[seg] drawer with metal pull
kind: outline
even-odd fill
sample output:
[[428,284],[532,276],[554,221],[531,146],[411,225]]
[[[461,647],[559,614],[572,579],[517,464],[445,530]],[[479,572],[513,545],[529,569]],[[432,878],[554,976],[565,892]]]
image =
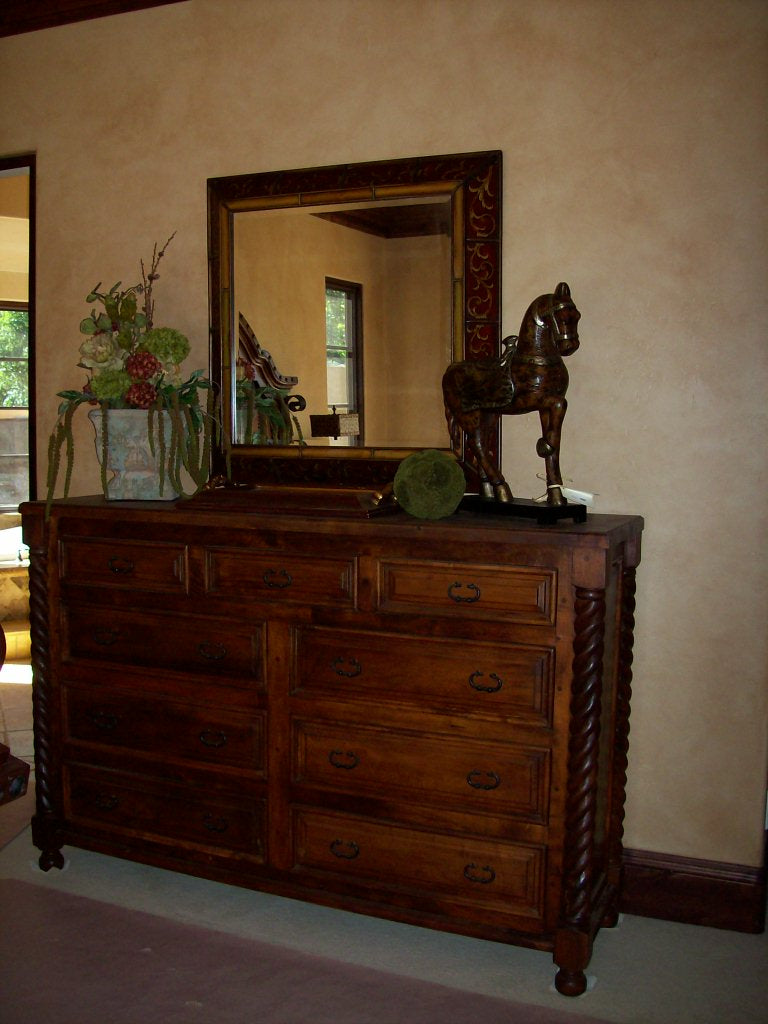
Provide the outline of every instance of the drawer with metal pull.
[[554,625],[556,612],[557,571],[553,569],[433,561],[395,560],[382,560],[379,565],[379,609],[386,612],[400,612],[430,616],[468,617],[530,625]]
[[177,543],[64,536],[60,541],[60,571],[63,582],[91,587],[103,587],[184,594],[188,586],[188,548],[186,544]]
[[263,623],[239,624],[234,625],[224,620],[168,615],[156,612],[75,604],[64,609],[64,659],[101,660],[120,664],[190,671],[215,677],[248,677],[251,683],[263,686]]
[[260,861],[264,859],[264,802],[251,796],[191,790],[156,779],[77,764],[64,765],[64,814],[76,827],[88,823],[110,831],[147,834],[170,838],[202,846],[214,846],[248,853]]
[[300,807],[293,809],[293,837],[294,869],[330,873],[375,889],[397,887],[421,895],[428,893],[430,902],[442,898],[450,902],[482,906],[489,915],[495,910],[503,920],[511,915],[540,921],[543,911],[543,884],[546,856],[545,847],[534,844],[510,843],[473,836],[447,835],[356,816]]
[[475,742],[444,736],[391,729],[368,728],[352,723],[329,722],[293,720],[292,775],[294,782],[335,792],[447,807],[456,810],[508,816],[517,820],[541,824],[547,820],[550,765],[550,750],[495,742]]
[[512,720],[536,726],[550,726],[552,719],[555,661],[555,649],[546,646],[498,644],[315,627],[296,627],[294,638],[293,693],[298,696],[325,697],[355,701],[406,702],[445,713],[457,712]]
[[328,606],[340,608],[355,608],[357,599],[357,559],[350,557],[336,557],[304,556],[284,551],[252,551],[208,546],[205,550],[205,592],[213,597],[232,598],[253,603]]
[[67,686],[63,690],[64,741],[86,748],[105,747],[130,751],[152,759],[180,759],[195,764],[241,769],[253,778],[265,776],[265,712],[248,709],[237,713],[210,706],[206,707],[94,689]]

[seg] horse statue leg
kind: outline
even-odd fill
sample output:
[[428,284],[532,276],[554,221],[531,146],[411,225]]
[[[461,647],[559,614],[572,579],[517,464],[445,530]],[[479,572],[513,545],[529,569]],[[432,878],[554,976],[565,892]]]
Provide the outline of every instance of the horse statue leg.
[[498,420],[499,413],[484,412],[478,419],[473,430],[469,431],[465,428],[468,444],[473,453],[480,477],[482,497],[488,499],[505,503],[512,502],[513,496],[509,487],[497,463],[490,455],[486,449],[486,439],[491,436]]
[[539,410],[542,429],[542,435],[536,446],[537,454],[545,460],[547,491],[547,500],[550,505],[563,505],[568,503],[562,493],[563,482],[559,462],[560,445],[562,425],[567,408],[567,403],[564,397],[555,397]]
[[[446,419],[453,452],[459,462],[467,466],[471,465],[479,476],[481,496],[486,499],[509,503],[513,500],[511,492],[499,468],[487,450],[503,406],[484,407],[477,397],[488,370],[480,364],[453,363],[446,371],[442,381]],[[503,398],[508,399],[511,395],[509,382],[507,380]],[[498,376],[499,368],[494,365],[494,373]]]

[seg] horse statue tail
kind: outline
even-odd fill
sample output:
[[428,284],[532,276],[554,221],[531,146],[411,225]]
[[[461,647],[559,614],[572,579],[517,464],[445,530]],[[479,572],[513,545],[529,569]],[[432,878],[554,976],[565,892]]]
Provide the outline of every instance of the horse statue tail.
[[453,411],[449,411],[446,406],[446,417],[450,441],[451,449],[457,460],[460,464],[464,465],[463,441],[463,431]]
[[456,401],[456,395],[453,385],[456,372],[459,364],[451,364],[445,372],[442,383],[444,402],[444,408],[451,448],[458,461],[463,464],[463,431],[458,416],[460,408]]

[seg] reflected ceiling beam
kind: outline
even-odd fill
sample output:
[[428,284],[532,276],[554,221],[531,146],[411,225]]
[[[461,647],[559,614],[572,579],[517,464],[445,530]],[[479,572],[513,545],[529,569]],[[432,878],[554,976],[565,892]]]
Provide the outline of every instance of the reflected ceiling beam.
[[367,233],[386,238],[398,238],[443,235],[449,236],[451,232],[451,208],[449,202],[437,204],[427,204],[396,206],[391,206],[385,203],[377,207],[314,214],[322,219]]
[[0,38],[93,19],[181,2],[186,0],[101,0],[24,0],[0,0]]

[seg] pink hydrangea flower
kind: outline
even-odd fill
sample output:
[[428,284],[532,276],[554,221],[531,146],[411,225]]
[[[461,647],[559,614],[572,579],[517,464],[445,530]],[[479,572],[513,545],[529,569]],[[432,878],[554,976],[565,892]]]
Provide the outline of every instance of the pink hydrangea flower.
[[147,409],[154,403],[157,397],[157,390],[154,385],[150,384],[146,381],[140,380],[133,383],[128,389],[125,396],[128,403],[138,408]]
[[125,362],[125,369],[134,380],[141,381],[145,381],[157,374],[162,370],[162,365],[156,356],[149,352],[145,351],[138,351],[128,356]]

